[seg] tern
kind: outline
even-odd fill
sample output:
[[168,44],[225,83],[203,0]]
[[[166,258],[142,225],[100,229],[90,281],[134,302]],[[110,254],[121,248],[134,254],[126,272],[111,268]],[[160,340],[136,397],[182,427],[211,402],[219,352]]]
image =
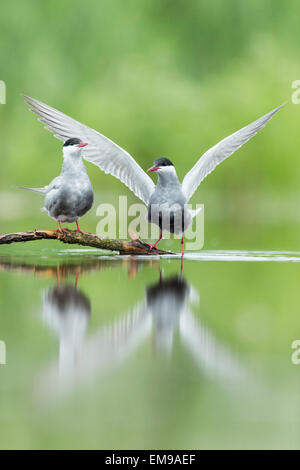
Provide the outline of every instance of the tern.
[[89,211],[92,206],[94,197],[93,189],[84,164],[82,160],[82,149],[89,144],[80,139],[72,137],[66,140],[63,146],[63,161],[62,170],[59,176],[54,179],[49,185],[41,188],[18,187],[18,189],[22,189],[38,193],[45,196],[44,206],[42,210],[47,211],[49,216],[58,221],[58,227],[57,231],[61,232],[65,230],[61,227],[61,223],[71,223],[76,222],[77,232],[86,233],[80,230],[78,222],[79,218]]
[[198,213],[188,209],[187,204],[204,178],[214,170],[216,166],[231,155],[250,139],[284,106],[282,104],[267,114],[222,140],[213,147],[206,151],[184,178],[182,183],[179,182],[174,165],[171,161],[165,158],[158,158],[147,172],[156,172],[158,176],[158,181],[156,186],[149,176],[132,157],[129,153],[112,141],[95,130],[87,126],[42,102],[28,96],[23,95],[32,112],[39,116],[39,121],[45,124],[45,128],[53,133],[55,137],[63,141],[75,135],[90,144],[85,152],[84,158],[96,165],[103,171],[112,175],[119,179],[139,198],[148,206],[148,221],[159,226],[160,230],[160,237],[154,244],[150,245],[150,249],[156,248],[162,237],[162,232],[166,230],[181,236],[182,256],[184,252],[183,234]]

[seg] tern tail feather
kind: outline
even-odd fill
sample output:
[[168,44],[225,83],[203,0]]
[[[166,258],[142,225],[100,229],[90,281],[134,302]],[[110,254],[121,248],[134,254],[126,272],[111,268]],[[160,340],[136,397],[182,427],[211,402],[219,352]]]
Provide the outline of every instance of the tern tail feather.
[[46,192],[46,188],[32,188],[26,187],[14,186],[15,189],[20,189],[29,191],[41,194],[45,194]]

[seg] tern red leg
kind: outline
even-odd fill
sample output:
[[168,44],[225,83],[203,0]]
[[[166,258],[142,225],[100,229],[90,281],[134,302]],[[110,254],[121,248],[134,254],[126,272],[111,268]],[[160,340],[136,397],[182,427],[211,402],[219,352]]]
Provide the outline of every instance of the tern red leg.
[[182,253],[182,258],[184,255],[184,244],[183,235],[181,239]]
[[60,220],[58,220],[58,229],[54,232],[63,232],[67,229],[62,228],[61,225]]
[[158,241],[159,242],[162,238],[162,230],[160,233],[160,236],[158,240],[152,245],[150,245],[150,250],[152,250],[154,248],[158,249],[157,248]]
[[76,225],[77,227],[76,232],[84,234],[91,234],[89,232],[85,232],[81,230],[80,230],[78,222],[78,220],[76,220]]

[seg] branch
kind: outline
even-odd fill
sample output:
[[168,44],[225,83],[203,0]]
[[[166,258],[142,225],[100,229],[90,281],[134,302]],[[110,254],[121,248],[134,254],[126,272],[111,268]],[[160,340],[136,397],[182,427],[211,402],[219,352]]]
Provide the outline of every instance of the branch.
[[0,245],[21,242],[25,242],[46,239],[51,239],[58,240],[64,243],[71,244],[75,244],[113,251],[117,251],[121,254],[148,255],[158,255],[173,254],[173,253],[153,248],[151,251],[149,246],[140,240],[136,234],[132,233],[130,235],[131,240],[127,241],[117,240],[118,239],[101,238],[92,234],[86,234],[66,229],[62,232],[58,232],[54,230],[49,230],[35,229],[37,230],[26,232],[20,232],[0,235]]

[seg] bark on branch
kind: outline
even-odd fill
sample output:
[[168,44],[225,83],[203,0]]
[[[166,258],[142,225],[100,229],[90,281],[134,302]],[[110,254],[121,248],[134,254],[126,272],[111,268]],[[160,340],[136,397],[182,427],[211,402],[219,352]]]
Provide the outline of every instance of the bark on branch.
[[101,238],[92,234],[85,234],[66,229],[62,232],[58,232],[54,230],[49,230],[35,229],[37,230],[26,232],[20,232],[0,235],[0,245],[21,242],[25,242],[46,239],[51,239],[58,240],[64,243],[71,244],[76,244],[105,250],[116,251],[123,255],[125,254],[140,255],[156,255],[173,254],[170,252],[153,248],[151,251],[149,246],[141,241],[136,234],[130,234],[131,240],[127,241],[117,240],[118,239]]

